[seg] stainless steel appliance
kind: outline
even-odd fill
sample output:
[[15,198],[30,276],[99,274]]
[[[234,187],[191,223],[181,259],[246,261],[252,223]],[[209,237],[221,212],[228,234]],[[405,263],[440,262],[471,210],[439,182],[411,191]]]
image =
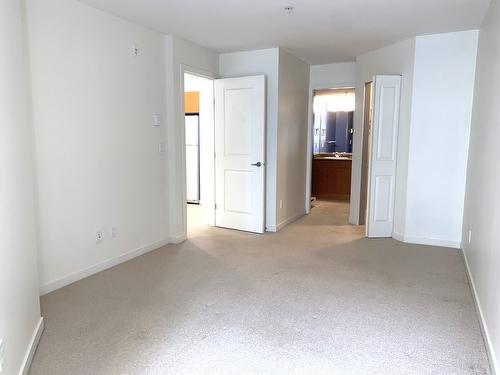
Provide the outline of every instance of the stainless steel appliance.
[[186,163],[187,203],[200,203],[200,156],[199,133],[199,115],[195,114],[189,114],[185,115]]

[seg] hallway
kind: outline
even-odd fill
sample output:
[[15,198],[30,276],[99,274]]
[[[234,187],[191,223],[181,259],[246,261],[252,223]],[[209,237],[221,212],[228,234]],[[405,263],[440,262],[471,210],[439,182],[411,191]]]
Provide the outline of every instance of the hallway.
[[178,245],[170,245],[68,286],[43,297],[41,302],[46,328],[33,362],[30,374],[107,374],[370,374],[447,374],[491,374],[461,254],[458,250],[404,244],[391,239],[369,240],[364,238],[363,228],[347,225],[348,204],[322,201],[316,203],[311,213],[276,234],[257,235],[218,228],[200,227],[190,230],[190,240]]

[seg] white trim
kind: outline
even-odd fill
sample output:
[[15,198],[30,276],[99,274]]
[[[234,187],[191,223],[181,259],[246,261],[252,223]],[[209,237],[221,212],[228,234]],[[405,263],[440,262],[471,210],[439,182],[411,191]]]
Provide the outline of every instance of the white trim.
[[266,231],[269,232],[277,232],[281,230],[284,227],[294,222],[302,217],[307,213],[303,212],[284,220],[277,225],[270,225],[266,227]]
[[350,82],[342,82],[322,83],[318,83],[311,85],[310,86],[311,91],[315,90],[328,89],[339,89],[350,88],[354,88],[356,87],[356,83],[357,82],[354,81]]
[[468,261],[464,248],[462,246],[461,250],[464,261],[466,267],[466,271],[474,301],[477,312],[479,316],[479,322],[486,348],[489,359],[490,367],[493,375],[499,374],[498,368],[499,370],[498,364],[491,339],[491,336],[487,327],[480,301],[477,292]]
[[40,340],[42,334],[44,329],[44,324],[43,317],[40,318],[35,328],[29,345],[19,372],[19,375],[27,375],[29,371],[32,361]]
[[392,238],[393,238],[401,242],[405,242],[404,239],[404,235],[400,233],[396,232],[393,232],[392,234]]
[[279,230],[277,230],[277,226],[275,225],[266,225],[266,230],[264,231],[269,232],[275,233]]
[[461,241],[450,240],[431,238],[414,236],[404,235],[403,242],[408,243],[434,246],[447,247],[451,248],[460,249],[461,245]]
[[184,234],[180,234],[174,237],[169,238],[168,243],[171,244],[178,244],[187,240],[187,236],[186,233],[182,233]]
[[139,248],[118,256],[104,261],[79,271],[67,275],[61,278],[49,282],[39,287],[39,292],[41,296],[51,292],[82,279],[132,259],[149,252],[160,248],[171,243],[177,243],[169,239],[158,241],[153,243]]
[[428,245],[433,246],[446,247],[450,248],[461,249],[461,241],[450,240],[422,237],[405,235],[397,232],[393,232],[391,237],[401,242],[412,244]]

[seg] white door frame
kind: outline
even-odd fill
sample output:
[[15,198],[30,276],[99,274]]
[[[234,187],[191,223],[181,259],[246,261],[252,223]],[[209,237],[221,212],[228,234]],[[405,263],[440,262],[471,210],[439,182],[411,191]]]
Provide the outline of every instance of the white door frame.
[[[182,147],[186,142],[184,121],[185,113],[184,98],[185,94],[184,87],[184,79],[185,73],[212,80],[218,79],[216,75],[208,71],[185,64],[180,64],[180,91],[178,94],[180,99],[179,101],[180,105],[178,109],[180,118],[183,119],[183,126],[180,126],[179,131],[179,143]],[[182,174],[180,184],[183,202],[180,214],[182,216],[183,232],[187,235],[187,206],[186,202],[187,196],[186,169],[186,156],[184,151],[180,153],[180,161]],[[214,187],[213,201],[214,203],[211,208],[210,205],[207,205],[209,220],[209,222],[215,224],[215,189]],[[212,126],[213,126],[215,131],[215,116]],[[214,176],[214,185],[215,183],[215,174]]]
[[308,122],[307,143],[306,179],[305,200],[305,213],[309,215],[311,208],[310,202],[312,194],[311,192],[312,186],[312,174],[313,152],[312,147],[314,126],[313,121],[313,106],[314,92],[318,90],[335,89],[356,88],[356,82],[345,82],[347,83],[342,83],[320,84],[310,85],[309,90]]
[[[368,210],[368,189],[369,171],[371,140],[370,134],[371,132],[371,126],[370,122],[371,109],[366,106],[373,106],[373,79],[364,83],[363,89],[362,126],[362,143],[361,147],[362,153],[361,157],[360,188],[360,199],[358,215],[358,225],[365,225],[367,220]],[[371,89],[369,102],[367,100],[367,88],[370,84]]]

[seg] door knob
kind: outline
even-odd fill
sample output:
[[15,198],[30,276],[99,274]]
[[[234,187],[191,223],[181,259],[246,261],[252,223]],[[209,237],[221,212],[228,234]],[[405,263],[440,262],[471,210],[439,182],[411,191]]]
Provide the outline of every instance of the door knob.
[[252,163],[251,166],[255,166],[260,167],[262,166],[262,163],[260,162],[256,162],[258,163]]

